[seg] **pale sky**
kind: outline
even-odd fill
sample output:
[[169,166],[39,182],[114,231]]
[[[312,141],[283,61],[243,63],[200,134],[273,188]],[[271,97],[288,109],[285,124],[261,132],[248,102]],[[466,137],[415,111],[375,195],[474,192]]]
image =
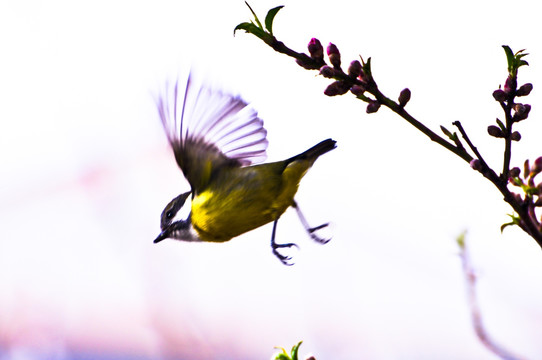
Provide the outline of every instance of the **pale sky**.
[[[496,359],[478,340],[472,328],[455,237],[466,229],[478,281],[479,300],[487,331],[504,346],[527,359],[542,358],[542,250],[519,229],[499,230],[511,211],[494,187],[464,163],[384,108],[372,115],[365,114],[365,104],[348,95],[332,98],[322,95],[328,81],[297,66],[293,60],[275,52],[254,37],[239,31],[233,38],[233,27],[252,18],[243,1],[182,2],[178,1],[0,1],[0,222],[0,359],[270,359],[276,346],[290,347],[302,339],[301,356],[310,352],[318,359]],[[337,44],[345,64],[360,57],[372,57],[374,75],[382,92],[394,99],[405,86],[413,92],[406,110],[435,131],[460,119],[485,158],[500,170],[503,142],[488,136],[485,129],[502,113],[490,94],[506,79],[506,61],[501,45],[527,49],[530,66],[520,70],[519,82],[533,82],[534,90],[525,101],[533,105],[529,119],[516,126],[523,136],[512,152],[515,166],[542,155],[538,84],[542,78],[541,28],[537,1],[385,1],[373,2],[338,1],[318,4],[312,1],[275,2],[267,0],[250,4],[261,17],[273,6],[286,5],[275,19],[274,34],[296,51],[304,51],[311,37]],[[270,253],[271,224],[222,244],[199,244],[170,241],[151,244],[159,231],[159,215],[168,201],[188,188],[169,148],[151,96],[167,81],[190,67],[253,103],[268,129],[268,161],[288,158],[329,137],[337,140],[337,149],[321,157],[303,180],[296,198],[312,225],[332,221],[333,240],[324,246],[311,242],[291,209],[279,221],[277,241],[298,243],[294,267],[285,267]]]

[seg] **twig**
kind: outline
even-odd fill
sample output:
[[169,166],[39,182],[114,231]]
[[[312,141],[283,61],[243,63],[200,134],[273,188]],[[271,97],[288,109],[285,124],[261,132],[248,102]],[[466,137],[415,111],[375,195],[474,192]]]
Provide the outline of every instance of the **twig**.
[[480,309],[478,302],[476,290],[476,275],[471,263],[469,254],[465,240],[465,236],[463,233],[458,240],[458,242],[460,249],[460,257],[462,261],[462,267],[464,275],[469,305],[471,313],[471,318],[476,335],[485,347],[499,357],[506,360],[520,360],[525,359],[515,354],[514,354],[497,343],[488,333],[484,326]]
[[483,166],[491,170],[476,147],[473,144],[466,133],[460,121],[454,121],[452,124],[457,127],[461,134],[464,139],[468,145],[470,149],[471,149]]

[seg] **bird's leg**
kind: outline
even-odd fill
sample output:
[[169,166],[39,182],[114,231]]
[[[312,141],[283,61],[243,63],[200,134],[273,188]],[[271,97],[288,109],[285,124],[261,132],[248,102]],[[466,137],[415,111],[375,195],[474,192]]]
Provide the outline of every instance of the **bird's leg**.
[[323,244],[325,244],[331,240],[331,238],[322,238],[315,234],[316,231],[326,227],[329,226],[329,223],[325,223],[315,227],[310,227],[306,219],[300,209],[297,203],[294,201],[292,206],[296,211],[301,222],[307,232],[312,239],[317,242]]
[[271,244],[273,254],[285,265],[290,266],[294,264],[289,262],[292,258],[290,256],[286,256],[279,253],[278,250],[280,248],[298,247],[296,244],[292,243],[281,244],[277,244],[275,241],[276,230],[277,224],[279,219],[276,219],[273,224],[273,226]]

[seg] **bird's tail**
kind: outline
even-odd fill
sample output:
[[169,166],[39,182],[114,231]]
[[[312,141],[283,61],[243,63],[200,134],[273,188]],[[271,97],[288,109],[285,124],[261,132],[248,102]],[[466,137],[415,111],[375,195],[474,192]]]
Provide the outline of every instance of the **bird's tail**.
[[326,139],[317,144],[304,152],[300,154],[289,159],[288,163],[298,160],[304,160],[315,161],[319,156],[332,150],[336,147],[336,141],[331,139]]

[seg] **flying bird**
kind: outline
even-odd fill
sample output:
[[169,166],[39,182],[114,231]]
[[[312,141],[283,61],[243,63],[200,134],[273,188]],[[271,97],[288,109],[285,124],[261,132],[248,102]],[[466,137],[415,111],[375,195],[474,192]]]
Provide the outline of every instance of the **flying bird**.
[[[264,163],[268,143],[264,126],[256,111],[241,98],[196,82],[189,75],[183,92],[179,92],[178,80],[156,99],[159,115],[177,163],[191,187],[190,191],[182,193],[168,203],[161,214],[161,232],[153,243],[157,243],[167,238],[195,242],[224,242],[273,221],[271,244],[273,253],[284,265],[292,265],[290,256],[283,255],[277,250],[297,246],[293,243],[279,244],[275,242],[277,224],[282,214],[291,206],[295,209],[304,227],[312,239],[320,243],[327,243],[329,239],[321,238],[316,231],[329,225],[327,223],[314,227],[310,227],[294,199],[301,179],[319,156],[335,148],[337,143],[331,139],[324,140],[304,152],[283,161]],[[186,217],[177,219],[185,207]]]

